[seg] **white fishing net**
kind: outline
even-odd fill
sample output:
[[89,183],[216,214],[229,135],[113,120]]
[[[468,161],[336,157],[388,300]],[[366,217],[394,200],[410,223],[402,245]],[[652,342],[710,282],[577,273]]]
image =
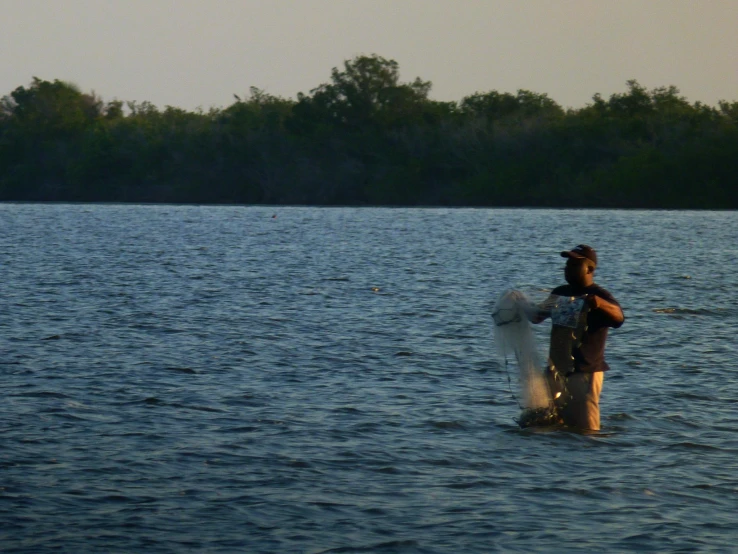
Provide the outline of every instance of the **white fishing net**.
[[545,380],[539,356],[535,346],[535,339],[529,317],[538,311],[522,291],[510,289],[502,293],[493,307],[494,336],[497,353],[506,366],[511,359],[516,361],[521,407],[525,409],[548,408],[552,403],[548,385]]

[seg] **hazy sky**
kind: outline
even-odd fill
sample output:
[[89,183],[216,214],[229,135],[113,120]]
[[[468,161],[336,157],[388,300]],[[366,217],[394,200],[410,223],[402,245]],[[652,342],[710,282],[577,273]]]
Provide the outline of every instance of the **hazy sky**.
[[93,90],[105,100],[148,100],[160,107],[168,105],[189,109],[228,106],[253,85],[278,96],[291,97],[329,81],[331,69],[360,54],[375,54],[398,61],[403,82],[420,77],[433,83],[431,97],[438,100],[458,100],[477,91],[514,92],[520,88],[547,94],[565,107],[583,107],[597,91],[605,96],[626,90],[625,81],[634,78],[648,88],[675,84],[688,99],[714,105],[721,99],[738,101],[738,0],[0,0],[0,97],[37,77],[48,80],[59,79],[76,83],[85,93]]

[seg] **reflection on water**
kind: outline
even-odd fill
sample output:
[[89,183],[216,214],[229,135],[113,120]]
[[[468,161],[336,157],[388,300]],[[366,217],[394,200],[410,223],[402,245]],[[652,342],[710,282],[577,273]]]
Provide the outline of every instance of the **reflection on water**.
[[[736,222],[735,213],[535,210],[345,209],[143,206],[0,205],[3,299],[0,303],[0,360],[4,397],[0,407],[0,544],[4,552],[182,552],[350,552],[667,551],[731,551],[738,503],[735,358]],[[560,250],[584,242],[594,245],[601,259],[596,280],[622,301],[627,319],[624,327],[610,333],[607,374],[602,397],[603,431],[594,435],[517,428],[518,408],[494,352],[489,304],[511,285],[543,297],[564,279]],[[549,326],[536,326],[536,340],[544,347]]]

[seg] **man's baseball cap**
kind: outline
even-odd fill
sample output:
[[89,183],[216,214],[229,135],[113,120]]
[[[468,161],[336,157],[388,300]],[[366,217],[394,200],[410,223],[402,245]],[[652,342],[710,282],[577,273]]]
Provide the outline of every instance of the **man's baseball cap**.
[[585,244],[581,244],[568,251],[562,251],[561,254],[562,257],[579,259],[587,259],[591,261],[597,266],[597,256],[596,252],[593,248]]

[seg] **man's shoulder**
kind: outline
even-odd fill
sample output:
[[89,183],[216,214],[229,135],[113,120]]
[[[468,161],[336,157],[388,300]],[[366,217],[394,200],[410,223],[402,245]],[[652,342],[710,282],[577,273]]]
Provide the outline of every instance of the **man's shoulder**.
[[582,294],[581,291],[576,291],[572,286],[568,284],[564,284],[556,287],[551,291],[550,295],[563,296],[578,296]]
[[619,304],[613,295],[609,291],[593,282],[590,288],[591,293],[594,293],[606,300],[613,302],[619,305]]

